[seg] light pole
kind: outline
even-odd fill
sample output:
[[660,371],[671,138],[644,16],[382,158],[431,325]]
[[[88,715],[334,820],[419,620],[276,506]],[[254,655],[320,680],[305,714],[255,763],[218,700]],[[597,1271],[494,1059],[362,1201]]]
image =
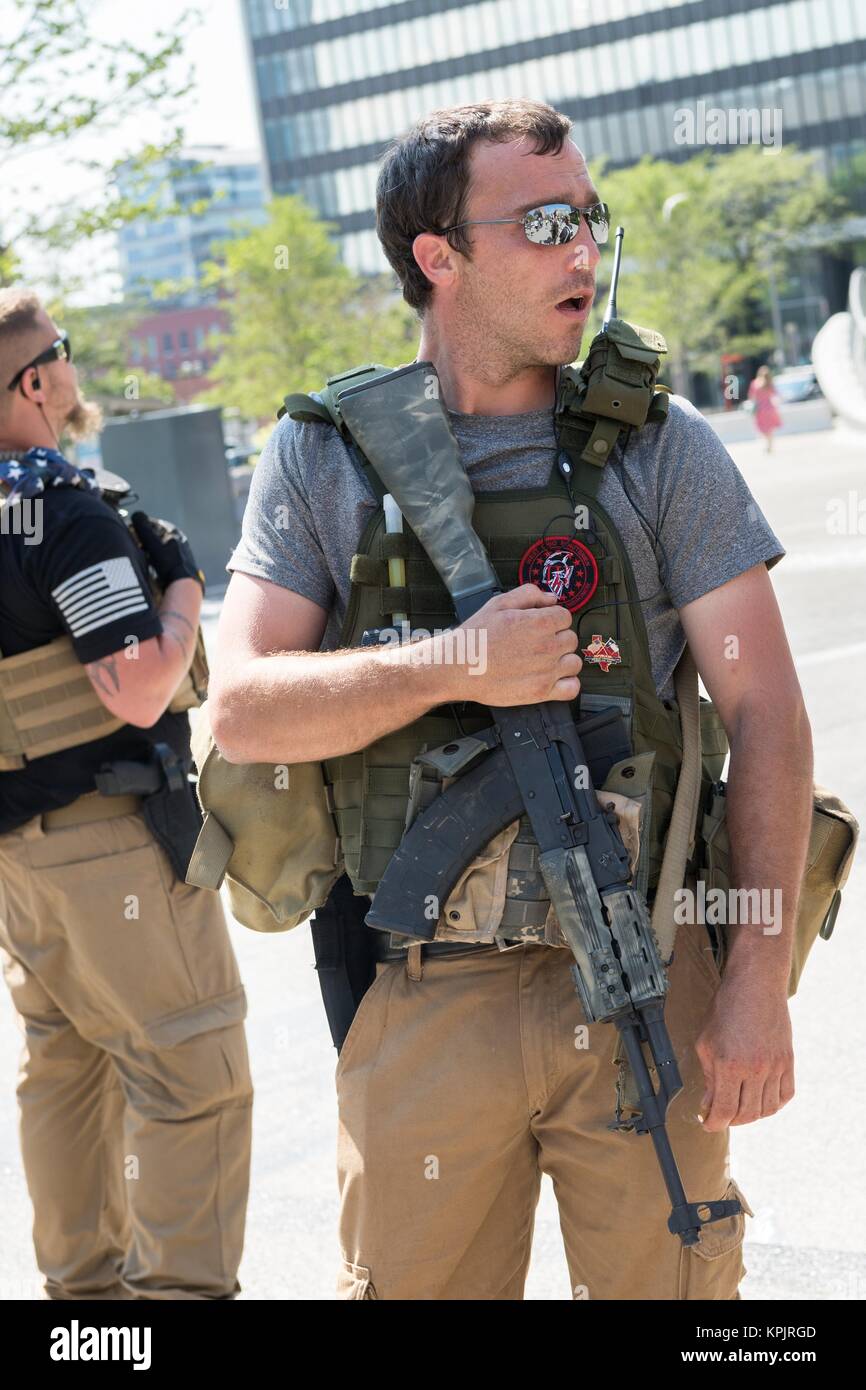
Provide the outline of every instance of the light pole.
[[772,324],[777,346],[774,355],[777,361],[781,355],[781,366],[787,366],[787,360],[778,289],[775,270],[772,258],[772,243],[768,246],[764,246],[761,251],[761,259],[765,267],[768,283]]

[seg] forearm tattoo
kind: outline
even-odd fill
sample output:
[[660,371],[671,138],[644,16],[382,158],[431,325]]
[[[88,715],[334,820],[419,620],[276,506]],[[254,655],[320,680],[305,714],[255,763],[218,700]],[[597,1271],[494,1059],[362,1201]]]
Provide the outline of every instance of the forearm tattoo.
[[120,681],[117,669],[116,656],[112,654],[102,659],[87,664],[86,668],[93,683],[106,695],[111,697],[120,692]]
[[160,615],[161,619],[168,617],[172,617],[177,619],[189,629],[190,633],[195,634],[195,627],[186,616],[176,610],[161,610]]
[[[190,661],[196,635],[196,628],[185,615],[176,610],[160,610],[160,618],[163,624],[164,635],[172,639],[180,648],[185,660]],[[172,619],[184,625],[187,630],[186,634],[178,633],[167,619]]]

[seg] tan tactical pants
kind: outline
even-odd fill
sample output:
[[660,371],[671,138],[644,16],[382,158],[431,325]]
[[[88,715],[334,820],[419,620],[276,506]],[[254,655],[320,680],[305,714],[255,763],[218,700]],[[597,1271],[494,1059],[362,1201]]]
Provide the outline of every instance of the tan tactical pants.
[[[570,951],[543,945],[522,945],[501,953],[496,947],[455,958],[429,958],[414,972],[411,963],[381,963],[351,1027],[336,1067],[339,1114],[338,1155],[343,1263],[337,1293],[344,1299],[519,1300],[523,1295],[542,1171],[552,1176],[574,1298],[609,1300],[725,1300],[738,1298],[745,1219],[742,1214],[705,1227],[699,1246],[686,1249],[666,1230],[670,1206],[649,1135],[613,1132],[616,1030],[612,1024],[586,1025],[569,970]],[[720,978],[703,925],[680,927],[665,1015],[685,1086],[668,1111],[670,1137],[689,1201],[741,1196],[728,1168],[728,1132],[705,1133],[696,1116],[705,1087],[694,1045]]]
[[34,1243],[48,1296],[57,1299],[213,1299],[233,1297],[242,1248],[248,1187],[252,1093],[243,1023],[246,1002],[218,896],[179,882],[139,813],[46,831],[39,816],[0,840],[0,937],[7,979],[25,1039],[18,1090],[23,1160],[34,1211]]

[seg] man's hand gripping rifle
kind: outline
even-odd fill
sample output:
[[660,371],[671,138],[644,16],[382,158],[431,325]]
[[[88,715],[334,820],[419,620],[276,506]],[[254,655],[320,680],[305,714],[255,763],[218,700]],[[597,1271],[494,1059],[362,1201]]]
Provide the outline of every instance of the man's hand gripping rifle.
[[[425,941],[432,939],[440,911],[462,872],[498,832],[526,812],[540,849],[539,864],[561,928],[575,959],[571,970],[587,1022],[613,1022],[621,1034],[643,1109],[631,1122],[611,1125],[651,1135],[672,1205],[668,1227],[686,1246],[699,1243],[701,1226],[739,1213],[738,1200],[688,1203],[665,1126],[667,1106],[683,1086],[664,1019],[664,1001],[668,983],[643,896],[633,887],[628,857],[613,811],[602,811],[590,782],[587,759],[567,701],[492,709],[493,728],[444,746],[445,771],[466,771],[416,817],[387,866],[365,920],[370,926]],[[341,414],[448,587],[459,623],[468,619],[501,589],[483,544],[472,527],[473,493],[439,397],[438,377],[432,363],[422,361],[341,393]],[[655,1092],[643,1048],[647,1044],[660,1084]]]

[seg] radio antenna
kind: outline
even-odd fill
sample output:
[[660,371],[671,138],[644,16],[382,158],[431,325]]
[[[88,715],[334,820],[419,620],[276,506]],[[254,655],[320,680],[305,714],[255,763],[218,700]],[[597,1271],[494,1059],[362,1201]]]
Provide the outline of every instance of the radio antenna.
[[612,319],[617,317],[616,295],[620,270],[622,246],[624,235],[624,228],[620,225],[615,232],[615,250],[614,263],[609,295],[602,326],[603,331],[607,329]]

